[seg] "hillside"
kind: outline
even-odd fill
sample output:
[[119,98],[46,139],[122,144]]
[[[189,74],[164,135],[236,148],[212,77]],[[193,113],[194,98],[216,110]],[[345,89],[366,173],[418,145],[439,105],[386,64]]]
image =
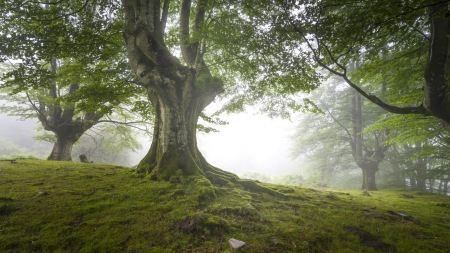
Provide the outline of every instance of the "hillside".
[[[398,190],[370,192],[368,196],[359,191],[329,190],[329,191],[264,184],[272,194],[253,192],[229,183],[222,187],[213,187],[199,178],[184,179],[177,183],[150,181],[135,174],[128,168],[109,165],[57,162],[23,159],[14,164],[7,161],[0,161],[0,252],[230,252],[228,240],[232,238],[246,242],[239,252],[450,252],[450,198],[427,193]],[[389,211],[411,215],[404,218]]]

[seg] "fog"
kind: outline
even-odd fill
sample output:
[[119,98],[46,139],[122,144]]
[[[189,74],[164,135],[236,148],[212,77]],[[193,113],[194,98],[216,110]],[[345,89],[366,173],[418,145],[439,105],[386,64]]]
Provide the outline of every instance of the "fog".
[[[202,133],[198,133],[198,147],[209,163],[224,170],[241,175],[246,172],[258,172],[271,176],[275,176],[281,174],[298,172],[298,165],[289,158],[289,149],[291,144],[289,140],[289,135],[293,128],[294,123],[287,120],[277,119],[271,119],[266,116],[253,113],[238,113],[240,114],[224,115],[221,120],[226,120],[230,124],[219,126],[212,126],[220,132]],[[39,122],[35,119],[20,121],[18,117],[13,117],[4,115],[0,115],[0,140],[7,140],[13,142],[17,145],[25,148],[21,153],[28,153],[41,158],[46,158],[50,152],[52,144],[42,141],[35,141],[32,137],[39,134],[35,130]],[[149,138],[139,138],[143,148],[139,152],[132,154],[132,163],[137,164],[141,158],[145,155],[149,148],[150,142]]]
[[227,116],[228,125],[215,127],[220,131],[218,133],[198,134],[198,145],[200,150],[205,157],[211,164],[224,170],[239,174],[249,171],[257,171],[269,175],[277,175],[295,170],[295,164],[289,157],[289,149],[291,144],[289,141],[289,135],[290,131],[293,127],[293,123],[287,120],[275,119],[271,119],[263,115],[257,115],[249,113],[242,113]]

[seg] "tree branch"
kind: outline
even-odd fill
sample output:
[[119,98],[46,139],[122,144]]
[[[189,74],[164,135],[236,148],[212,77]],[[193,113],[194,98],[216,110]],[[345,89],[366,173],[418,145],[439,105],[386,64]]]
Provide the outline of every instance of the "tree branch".
[[161,24],[162,32],[164,35],[167,22],[168,16],[168,12],[170,4],[170,0],[164,0],[162,15],[161,20]]
[[[427,112],[422,103],[420,106],[412,107],[399,107],[388,104],[384,102],[376,96],[371,94],[368,94],[358,86],[349,79],[347,75],[347,69],[338,62],[333,56],[328,47],[321,43],[317,45],[319,49],[315,49],[307,38],[303,31],[299,28],[287,14],[290,25],[293,27],[294,31],[298,33],[304,40],[307,46],[312,53],[315,61],[323,68],[333,74],[337,76],[342,77],[345,82],[351,87],[367,99],[373,103],[379,106],[385,110],[392,113],[401,114],[419,114],[427,116],[431,115]],[[324,47],[333,63],[337,65],[343,72],[339,72],[326,64],[325,64],[316,51],[320,49],[321,45]],[[287,12],[286,8],[284,12]]]
[[336,119],[325,105],[322,103],[325,107],[325,109],[330,117],[332,118],[335,123],[336,123],[348,134],[349,138],[349,142],[353,143],[354,142],[352,136],[352,135],[344,125],[339,122],[340,121]]

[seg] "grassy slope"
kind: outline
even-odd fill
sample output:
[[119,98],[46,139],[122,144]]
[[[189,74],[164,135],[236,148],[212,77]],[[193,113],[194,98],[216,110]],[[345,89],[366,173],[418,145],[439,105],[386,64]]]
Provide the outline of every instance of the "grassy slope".
[[[163,182],[153,182],[134,175],[126,168],[106,165],[30,160],[18,160],[17,165],[0,161],[0,252],[229,252],[228,239],[235,238],[248,243],[237,252],[375,252],[379,251],[416,252],[450,252],[450,198],[432,194],[402,191],[388,191],[370,192],[371,196],[363,196],[357,191],[328,192],[302,188],[267,185],[272,188],[285,193],[287,197],[277,197],[247,191],[230,185],[216,189],[217,198],[206,203],[199,201],[202,189],[197,189],[190,179],[179,185]],[[388,209],[409,214],[420,220],[420,225],[387,213]],[[384,219],[365,215],[363,211],[374,212],[384,215]],[[414,198],[404,198],[405,194]]]

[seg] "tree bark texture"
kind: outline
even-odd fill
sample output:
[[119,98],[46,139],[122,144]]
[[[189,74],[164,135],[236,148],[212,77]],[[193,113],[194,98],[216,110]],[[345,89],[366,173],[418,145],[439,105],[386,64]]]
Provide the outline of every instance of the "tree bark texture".
[[71,161],[72,159],[71,154],[73,145],[79,138],[75,133],[75,135],[68,133],[55,133],[55,142],[52,151],[47,159],[50,160],[67,161]]

